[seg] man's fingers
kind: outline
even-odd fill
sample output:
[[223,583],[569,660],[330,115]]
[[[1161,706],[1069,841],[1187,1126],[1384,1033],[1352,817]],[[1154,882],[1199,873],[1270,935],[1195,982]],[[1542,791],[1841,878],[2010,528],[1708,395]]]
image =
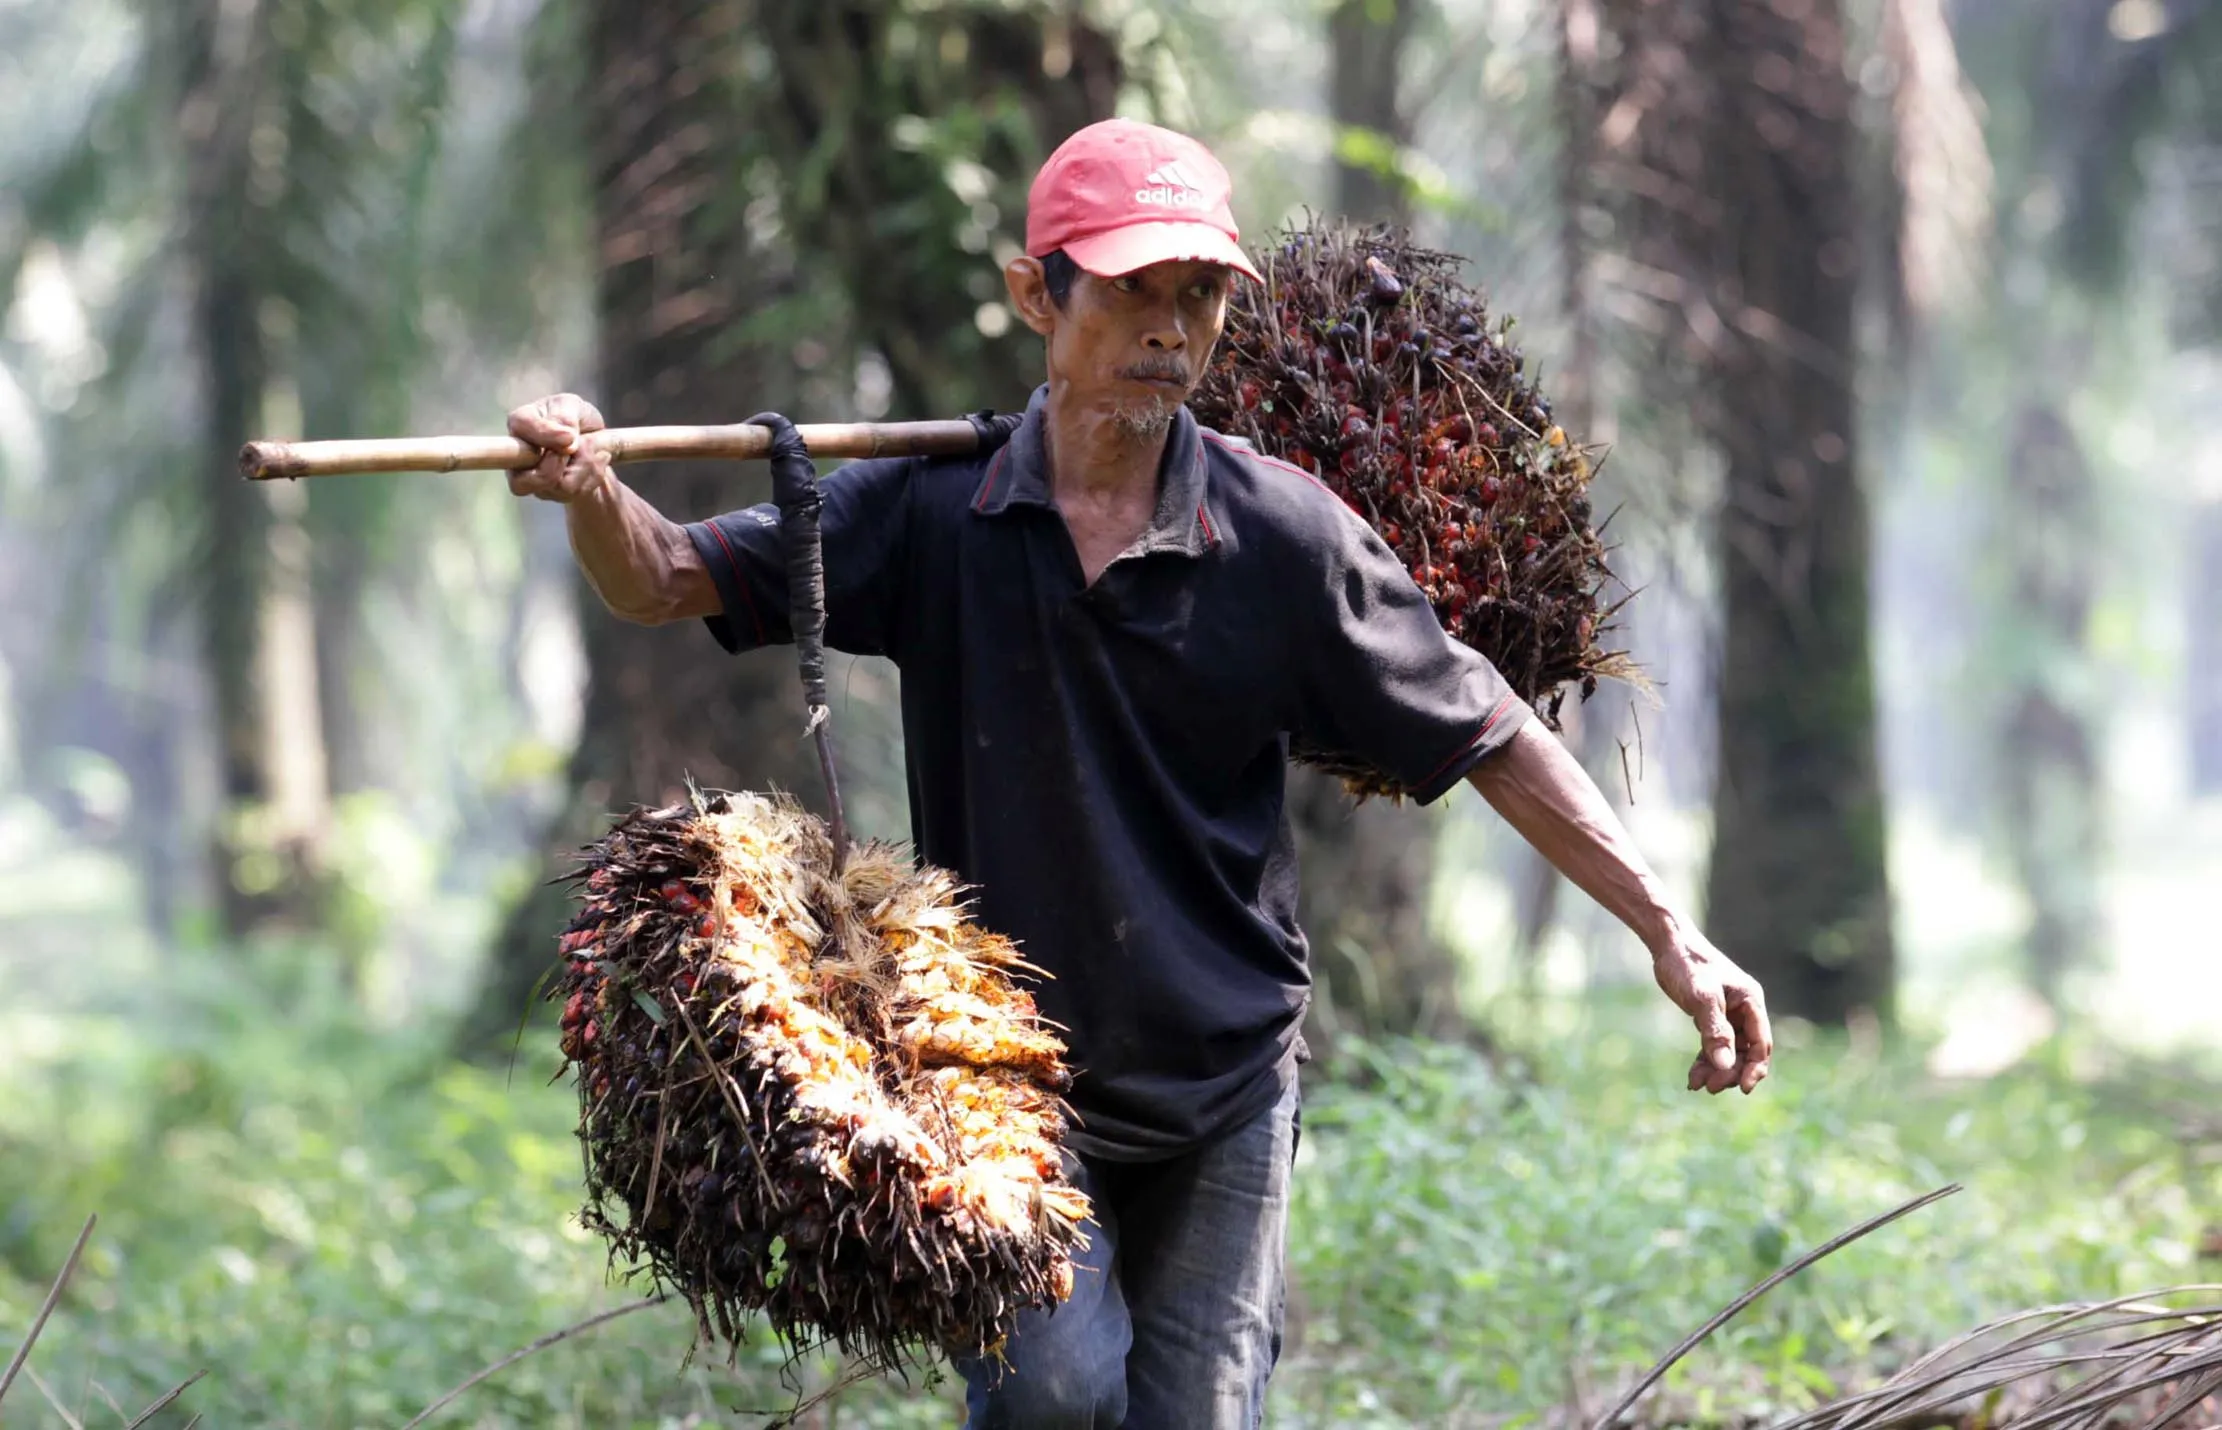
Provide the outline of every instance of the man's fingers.
[[1735,1035],[1719,994],[1705,994],[1701,1009],[1694,1019],[1703,1042],[1703,1056],[1716,1068],[1732,1068],[1735,1063]]
[[543,451],[568,452],[576,442],[579,430],[574,424],[536,405],[512,411],[507,422],[511,436]]
[[1726,1069],[1719,1067],[1710,1052],[1703,1052],[1692,1062],[1687,1085],[1690,1090],[1716,1094],[1738,1083],[1739,1075],[1733,1066]]
[[509,474],[512,494],[565,502],[601,489],[608,481],[610,463],[586,435],[606,429],[603,417],[593,405],[572,393],[550,396],[512,410],[506,422],[511,436],[539,450],[539,459],[531,468]]
[[1732,1001],[1728,1011],[1736,1028],[1737,1060],[1741,1068],[1738,1086],[1747,1095],[1769,1074],[1773,1049],[1771,1027],[1759,989],[1755,986],[1731,991]]
[[1770,1058],[1773,1050],[1770,1021],[1766,1013],[1763,996],[1756,987],[1732,993],[1729,1013],[1736,1026],[1739,1053],[1747,1060],[1754,1058],[1764,1061]]
[[564,472],[564,489],[567,497],[574,498],[588,495],[600,489],[607,479],[609,471],[609,460],[590,442],[583,442],[577,452],[569,459]]
[[567,459],[559,454],[547,454],[533,467],[507,473],[509,489],[516,496],[560,500],[564,488]]
[[1707,1092],[1717,1093],[1737,1083],[1738,1077],[1734,1032],[1718,994],[1710,992],[1702,995],[1703,1002],[1694,1019],[1703,1040],[1695,1070]]
[[508,425],[511,436],[546,451],[570,452],[581,434],[605,429],[603,417],[593,405],[572,394],[558,394],[515,409],[509,414]]

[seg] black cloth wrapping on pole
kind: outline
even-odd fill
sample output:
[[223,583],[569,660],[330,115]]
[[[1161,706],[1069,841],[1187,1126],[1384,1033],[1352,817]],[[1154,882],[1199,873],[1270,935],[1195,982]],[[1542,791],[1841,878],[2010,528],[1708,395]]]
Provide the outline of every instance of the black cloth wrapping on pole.
[[966,419],[973,427],[979,438],[979,450],[985,454],[1005,444],[1025,420],[1025,412],[999,413],[990,408],[967,414]]
[[768,428],[773,434],[769,454],[775,503],[781,514],[781,532],[788,577],[790,617],[806,704],[806,731],[814,740],[827,795],[829,828],[837,868],[846,864],[849,842],[829,725],[830,711],[825,668],[824,632],[827,618],[820,519],[822,500],[812,460],[796,427],[781,414],[766,412],[749,419],[752,424]]
[[820,523],[822,500],[813,463],[802,437],[789,419],[773,411],[748,418],[749,424],[769,428],[773,436],[768,456],[772,476],[774,501],[781,515],[781,533],[787,568],[791,606],[790,618],[811,730],[824,721],[828,707],[824,631],[826,620],[824,571]]

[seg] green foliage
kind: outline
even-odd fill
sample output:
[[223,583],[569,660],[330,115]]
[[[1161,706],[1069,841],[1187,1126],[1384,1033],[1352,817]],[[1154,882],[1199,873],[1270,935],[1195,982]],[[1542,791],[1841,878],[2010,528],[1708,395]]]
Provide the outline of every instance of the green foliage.
[[1592,1409],[1749,1285],[1831,1236],[1922,1191],[1960,1180],[1968,1191],[1828,1258],[1759,1302],[1675,1370],[1662,1393],[1684,1412],[1785,1410],[1864,1379],[1994,1315],[2057,1300],[2189,1281],[2200,1212],[2214,1212],[2222,1181],[2194,1182],[2160,1116],[2129,1112],[2056,1069],[2034,1069],[1982,1086],[1937,1086],[1908,1057],[1862,1058],[1833,1043],[1787,1052],[1760,1096],[1712,1100],[1685,1093],[1671,1053],[1623,1034],[1592,1032],[1548,1056],[1540,1084],[1505,1081],[1474,1053],[1439,1045],[1355,1051],[1343,1070],[1357,1082],[1319,1087],[1306,1104],[1292,1250],[1297,1292],[1291,1345],[1277,1387],[1287,1425],[1469,1424],[1538,1413],[1581,1393]]
[[[67,1404],[78,1408],[91,1381],[135,1407],[203,1366],[211,1373],[185,1402],[225,1426],[397,1426],[480,1368],[541,1335],[642,1295],[643,1286],[606,1284],[601,1251],[573,1221],[580,1179],[569,1089],[543,1085],[547,1059],[529,1048],[511,1074],[446,1065],[429,1036],[381,1034],[360,1021],[338,980],[279,971],[316,966],[316,950],[286,950],[262,970],[203,955],[98,1013],[56,1017],[13,1008],[0,1022],[12,1058],[0,1087],[0,1318],[12,1347],[86,1211],[102,1218],[65,1311],[40,1340],[33,1367]],[[662,1426],[779,1410],[827,1384],[836,1367],[810,1363],[783,1386],[774,1344],[760,1341],[730,1370],[719,1359],[684,1367],[692,1330],[684,1308],[649,1309],[528,1359],[479,1386],[437,1423],[553,1427]],[[946,1424],[945,1391],[888,1386],[848,1394],[844,1425]],[[10,1393],[9,1424],[52,1424],[27,1381]]]
[[[1596,1031],[1547,1058],[1538,1083],[1507,1081],[1471,1052],[1428,1044],[1354,1050],[1307,1099],[1291,1250],[1290,1344],[1276,1383],[1274,1425],[1465,1424],[1544,1411],[1583,1385],[1594,1401],[1785,1259],[1915,1192],[1958,1179],[1970,1190],[1821,1264],[1753,1308],[1685,1363],[1663,1392],[1685,1410],[1785,1408],[1874,1372],[1994,1314],[2054,1299],[2183,1281],[2196,1228],[2222,1204],[2214,1170],[2192,1171],[2136,1083],[2088,1086],[2047,1065],[1982,1086],[1935,1086],[1905,1059],[1860,1057],[1831,1044],[1792,1051],[1760,1097],[1701,1100],[1678,1090],[1677,1047]],[[212,1372],[187,1402],[223,1425],[395,1425],[507,1351],[642,1292],[606,1281],[602,1251],[572,1221],[580,1180],[568,1088],[545,1085],[546,1050],[530,1043],[507,1073],[447,1065],[430,1035],[368,1028],[310,950],[287,950],[262,969],[208,954],[171,962],[156,979],[111,990],[98,1013],[0,1013],[0,1292],[0,1343],[23,1327],[85,1212],[102,1219],[66,1310],[42,1339],[33,1366],[69,1405],[96,1379],[121,1403],[142,1404],[195,1369]],[[440,1424],[661,1427],[792,1405],[767,1340],[735,1366],[686,1364],[687,1315],[663,1306],[540,1352],[472,1390]],[[862,1385],[839,1399],[840,1425],[947,1425],[955,1396],[940,1386]],[[40,1425],[40,1401],[24,1384],[8,1409]],[[828,1385],[834,1366],[804,1368],[805,1392]]]

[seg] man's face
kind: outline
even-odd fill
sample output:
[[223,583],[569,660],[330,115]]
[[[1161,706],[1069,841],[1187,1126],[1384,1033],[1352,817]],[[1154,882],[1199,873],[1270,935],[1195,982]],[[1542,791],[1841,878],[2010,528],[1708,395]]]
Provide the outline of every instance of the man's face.
[[1065,401],[1106,412],[1122,429],[1138,437],[1162,436],[1174,413],[1201,378],[1223,327],[1234,271],[1223,265],[1202,261],[1169,261],[1112,279],[1080,271],[1062,307],[1051,301],[1037,259],[1019,258],[1005,270],[1011,296],[1024,321],[1046,339],[1049,380]]

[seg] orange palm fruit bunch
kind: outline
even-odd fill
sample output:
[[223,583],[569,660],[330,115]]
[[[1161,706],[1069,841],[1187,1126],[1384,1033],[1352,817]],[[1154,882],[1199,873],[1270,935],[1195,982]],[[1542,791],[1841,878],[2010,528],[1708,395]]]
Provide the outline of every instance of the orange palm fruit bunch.
[[882,1369],[914,1363],[923,1351],[977,1355],[999,1346],[1020,1312],[1068,1296],[1089,1204],[1064,1175],[1064,1049],[1020,983],[1034,974],[1012,944],[969,923],[954,880],[887,844],[859,846],[838,869],[825,825],[787,797],[718,793],[628,815],[589,848],[572,878],[582,896],[549,997],[562,1001],[560,1049],[577,1082],[588,1197],[583,1217],[621,1260],[689,1301],[702,1338],[738,1341],[760,1313],[796,1355],[824,1343]]

